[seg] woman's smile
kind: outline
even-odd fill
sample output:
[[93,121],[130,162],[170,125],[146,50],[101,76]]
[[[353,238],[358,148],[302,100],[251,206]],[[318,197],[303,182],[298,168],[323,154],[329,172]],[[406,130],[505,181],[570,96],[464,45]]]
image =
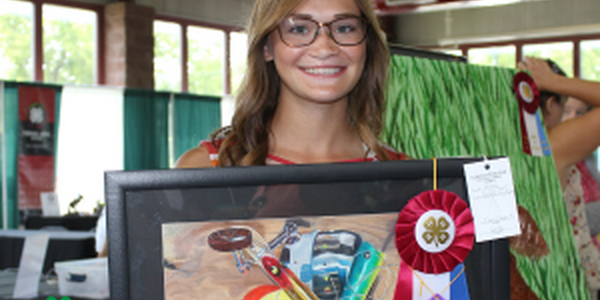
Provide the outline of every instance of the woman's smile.
[[336,77],[341,75],[346,69],[345,67],[330,67],[322,66],[320,67],[300,67],[301,70],[310,75],[315,75],[321,77]]

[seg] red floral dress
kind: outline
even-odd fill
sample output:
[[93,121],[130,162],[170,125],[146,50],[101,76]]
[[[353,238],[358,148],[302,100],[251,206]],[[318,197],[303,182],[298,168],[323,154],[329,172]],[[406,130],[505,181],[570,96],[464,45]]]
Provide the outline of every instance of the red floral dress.
[[585,272],[587,283],[592,295],[597,295],[596,291],[600,289],[600,264],[599,251],[594,245],[591,239],[585,207],[584,192],[581,183],[581,172],[573,165],[569,170],[569,176],[563,194],[567,210],[581,262],[583,268]]

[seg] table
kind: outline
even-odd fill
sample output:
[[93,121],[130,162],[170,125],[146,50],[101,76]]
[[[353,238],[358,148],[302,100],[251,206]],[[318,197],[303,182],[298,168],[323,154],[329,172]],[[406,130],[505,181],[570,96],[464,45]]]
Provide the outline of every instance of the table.
[[[4,270],[0,271],[0,299],[3,300],[18,300],[12,297],[13,293],[13,288],[15,284],[17,273],[17,269],[11,269],[9,270]],[[39,291],[39,296],[28,300],[47,300],[51,296],[57,299],[61,299],[64,297],[59,294],[58,289],[59,291],[58,285],[56,280],[41,278],[38,291]],[[74,297],[68,297],[68,299],[75,300],[85,300],[84,298]]]
[[12,268],[18,268],[25,239],[29,235],[44,233],[49,233],[49,240],[42,272],[46,273],[54,267],[54,262],[86,258],[90,258],[98,256],[95,250],[95,235],[93,232],[73,231],[52,231],[30,230],[0,230],[0,270]]
[[73,216],[68,215],[64,216],[58,217],[34,216],[28,216],[25,221],[25,229],[44,229],[44,227],[54,226],[58,226],[63,227],[68,230],[89,231],[96,227],[98,216]]

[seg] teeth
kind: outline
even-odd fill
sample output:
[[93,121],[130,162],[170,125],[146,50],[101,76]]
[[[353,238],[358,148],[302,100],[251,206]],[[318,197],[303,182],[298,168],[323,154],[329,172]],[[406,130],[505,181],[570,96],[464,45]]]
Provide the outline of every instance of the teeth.
[[318,75],[329,75],[334,74],[340,71],[341,71],[342,68],[308,68],[304,70],[308,73]]

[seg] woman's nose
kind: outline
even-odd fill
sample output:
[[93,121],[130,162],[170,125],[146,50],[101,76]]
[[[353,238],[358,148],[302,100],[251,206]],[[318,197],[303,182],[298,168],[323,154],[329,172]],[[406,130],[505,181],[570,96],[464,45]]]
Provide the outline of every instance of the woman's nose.
[[339,46],[333,39],[330,35],[327,27],[321,27],[317,33],[317,36],[315,40],[310,46],[311,54],[317,57],[326,57],[335,54],[339,51]]

